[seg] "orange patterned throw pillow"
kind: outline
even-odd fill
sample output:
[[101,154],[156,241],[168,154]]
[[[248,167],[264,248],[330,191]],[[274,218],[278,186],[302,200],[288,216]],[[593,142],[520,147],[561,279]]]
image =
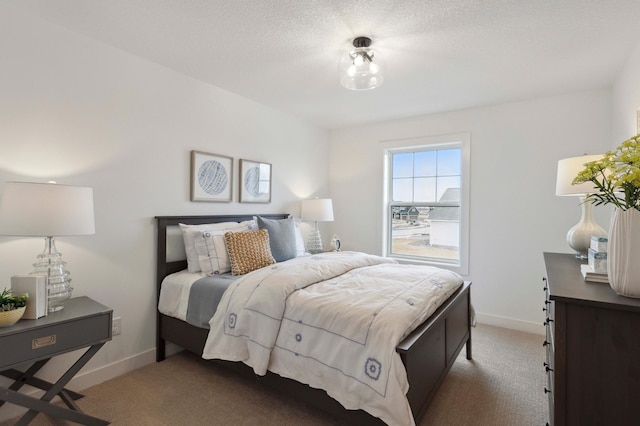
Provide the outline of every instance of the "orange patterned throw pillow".
[[239,232],[229,232],[225,233],[225,240],[228,254],[230,259],[232,275],[242,275],[257,269],[276,263],[271,252],[269,242],[269,235],[267,229],[262,229],[257,231]]

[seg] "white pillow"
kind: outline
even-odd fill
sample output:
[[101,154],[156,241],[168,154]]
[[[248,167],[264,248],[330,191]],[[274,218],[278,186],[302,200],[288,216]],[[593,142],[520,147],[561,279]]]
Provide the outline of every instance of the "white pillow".
[[296,248],[296,257],[307,255],[303,238],[300,229],[301,219],[294,218],[294,225]]
[[187,260],[187,268],[189,272],[196,273],[201,271],[200,263],[196,249],[195,240],[202,237],[202,232],[216,230],[234,230],[238,229],[249,230],[257,229],[257,224],[252,220],[239,223],[235,222],[225,222],[208,224],[196,225],[179,224],[181,230],[182,230]]
[[199,236],[195,240],[195,247],[198,255],[199,265],[202,272],[210,276],[217,274],[225,273],[231,271],[231,262],[227,250],[225,239],[225,234],[229,232],[233,233],[238,232],[245,232],[250,231],[248,226],[243,225],[230,229],[218,229],[201,231]]

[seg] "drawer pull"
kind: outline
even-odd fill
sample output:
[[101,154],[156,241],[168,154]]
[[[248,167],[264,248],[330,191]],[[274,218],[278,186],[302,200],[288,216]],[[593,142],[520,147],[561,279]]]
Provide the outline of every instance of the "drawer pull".
[[56,335],[52,335],[48,336],[35,339],[32,340],[32,349],[36,349],[56,344]]
[[543,343],[543,347],[546,346],[548,346],[550,344],[546,339]]
[[553,372],[553,369],[550,368],[548,363],[544,362],[543,365],[547,373],[548,372]]
[[547,394],[547,393],[551,393],[551,390],[550,390],[545,387],[544,389],[544,393]]
[[553,320],[548,318],[547,318],[545,322],[543,322],[544,327],[545,326],[552,322],[553,322]]

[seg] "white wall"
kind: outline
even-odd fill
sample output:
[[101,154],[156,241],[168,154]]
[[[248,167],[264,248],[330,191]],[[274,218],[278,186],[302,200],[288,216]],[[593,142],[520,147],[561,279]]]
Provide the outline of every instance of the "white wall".
[[640,108],[640,42],[637,47],[630,57],[615,83],[613,88],[612,105],[612,148],[618,145],[623,141],[639,133],[640,129],[637,128],[636,113]]
[[[75,296],[86,295],[112,308],[115,316],[122,318],[122,334],[117,336],[98,353],[86,370],[117,365],[122,371],[137,363],[136,357],[144,353],[144,363],[154,359],[156,298],[155,279],[155,215],[164,215],[289,212],[299,216],[299,199],[308,197],[328,195],[328,133],[282,113],[41,21],[21,15],[0,6],[0,189],[6,180],[45,182],[52,178],[60,183],[94,187],[96,234],[92,236],[59,238],[58,246],[71,272]],[[195,203],[189,201],[190,150],[197,150],[235,157],[234,203]],[[238,158],[270,162],[273,167],[273,191],[271,204],[238,204]],[[43,250],[43,240],[0,237],[0,288],[8,284],[10,275],[30,272],[35,258]]]
[[[332,132],[330,150],[330,190],[336,212],[332,231],[340,235],[343,248],[381,254],[382,246],[382,188],[383,162],[381,141],[470,132],[471,136],[470,235],[470,250],[469,275],[465,278],[473,281],[472,299],[481,321],[541,332],[542,328],[543,287],[541,280],[544,274],[542,251],[572,252],[566,243],[566,233],[580,218],[580,209],[577,198],[555,196],[556,165],[559,159],[583,154],[604,152],[610,145],[610,90],[596,90],[555,97],[386,122]],[[594,218],[603,227],[608,227],[608,210],[595,207]]]

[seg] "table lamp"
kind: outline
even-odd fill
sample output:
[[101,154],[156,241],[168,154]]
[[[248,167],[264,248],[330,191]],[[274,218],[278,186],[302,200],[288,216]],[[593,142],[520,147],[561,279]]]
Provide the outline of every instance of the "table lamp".
[[45,247],[43,253],[37,256],[37,260],[34,264],[34,274],[43,274],[47,276],[48,313],[64,309],[64,302],[70,298],[73,289],[70,285],[71,280],[66,265],[55,246],[55,237],[63,236],[90,235],[95,233],[93,197],[93,188],[62,185],[51,183],[6,182],[0,202],[0,235],[34,237],[45,237]]
[[318,222],[329,221],[333,221],[334,219],[331,199],[315,199],[302,200],[301,207],[301,219],[305,221],[314,221],[314,228],[308,237],[307,246],[307,251],[313,254],[323,252],[323,247],[322,240],[318,226]]
[[604,155],[584,155],[582,156],[569,158],[558,161],[556,188],[556,196],[575,196],[579,197],[582,208],[582,215],[580,221],[568,231],[567,238],[567,243],[576,253],[576,257],[583,259],[587,258],[590,245],[591,236],[606,237],[608,233],[593,220],[592,213],[593,206],[591,202],[586,200],[586,195],[594,191],[594,185],[590,181],[575,185],[572,184],[573,180],[584,167],[585,163],[600,160]]

